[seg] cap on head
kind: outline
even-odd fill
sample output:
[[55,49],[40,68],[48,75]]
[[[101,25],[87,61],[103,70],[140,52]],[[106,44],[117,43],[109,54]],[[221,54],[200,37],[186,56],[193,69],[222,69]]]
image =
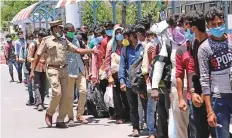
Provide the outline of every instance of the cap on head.
[[57,26],[63,27],[62,22],[62,20],[57,20],[49,22],[50,27]]

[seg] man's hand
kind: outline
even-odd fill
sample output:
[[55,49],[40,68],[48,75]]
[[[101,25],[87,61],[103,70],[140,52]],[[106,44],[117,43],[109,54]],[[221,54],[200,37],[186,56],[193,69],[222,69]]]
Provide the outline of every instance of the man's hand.
[[19,59],[18,56],[16,56],[16,60],[18,63]]
[[41,64],[45,64],[45,60],[41,60],[39,61]]
[[111,75],[108,79],[109,86],[113,86],[114,84],[114,80],[112,76]]
[[217,127],[217,118],[215,114],[216,113],[212,113],[208,114],[208,121],[207,119],[209,126],[213,127]]
[[96,49],[92,49],[91,52],[93,54],[98,54],[99,52],[100,51]]
[[156,89],[152,89],[151,94],[152,99],[154,99],[156,101],[160,100],[159,99],[159,91]]
[[193,105],[196,107],[201,107],[203,103],[203,100],[201,96],[196,93],[192,93],[192,97],[191,97]]
[[31,82],[34,78],[34,71],[31,71],[30,76],[30,80]]
[[188,108],[187,104],[184,99],[180,99],[179,101],[179,105],[178,105],[180,110],[185,111],[187,111],[187,106]]
[[120,87],[122,91],[126,92],[126,84],[121,84]]

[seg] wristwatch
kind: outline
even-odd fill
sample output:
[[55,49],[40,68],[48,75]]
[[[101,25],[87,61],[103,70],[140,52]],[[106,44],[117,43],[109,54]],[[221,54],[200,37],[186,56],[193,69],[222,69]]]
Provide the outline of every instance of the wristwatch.
[[191,88],[190,90],[191,96],[194,92],[195,94],[195,89],[193,88]]

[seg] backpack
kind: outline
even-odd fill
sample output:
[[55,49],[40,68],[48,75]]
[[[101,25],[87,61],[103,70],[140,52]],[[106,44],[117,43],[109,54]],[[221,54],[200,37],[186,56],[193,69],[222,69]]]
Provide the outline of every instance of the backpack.
[[171,57],[172,47],[172,43],[170,40],[170,46],[166,44],[165,47],[166,45],[167,54],[168,52],[168,57],[161,56],[158,54],[155,56],[153,60],[151,65],[152,69],[150,70],[149,77],[152,78],[154,69],[154,64],[155,66],[156,61],[165,62],[165,64],[162,75],[160,85],[158,86],[163,87],[165,87],[169,89],[171,88],[171,73],[172,65],[170,57]]
[[[28,71],[31,72],[31,62],[28,62],[27,60],[27,56],[25,59],[25,66]],[[35,49],[32,57],[34,57],[37,50],[37,43],[38,42],[34,41],[33,42],[35,46]],[[23,49],[23,52],[26,52],[24,50],[26,49]]]
[[[130,64],[130,69],[128,73],[129,77],[128,75],[131,85],[132,89],[135,93],[140,94],[146,92],[144,88],[146,88],[146,81],[141,69],[142,65],[143,57],[144,48],[142,47],[141,46],[142,50],[140,48],[140,55],[138,59],[131,65]],[[127,64],[127,47],[125,47],[124,50],[124,58],[126,66],[127,66],[128,62]]]
[[146,92],[144,88],[146,88],[146,81],[141,69],[142,65],[144,50],[143,48],[141,52],[140,50],[140,55],[138,59],[136,60],[134,64],[130,65],[129,76],[129,80],[130,78],[132,90],[138,94],[140,94]]
[[87,90],[86,97],[87,95],[86,105],[88,114],[92,115],[96,118],[101,118],[108,117],[109,113],[108,115],[108,109],[105,104],[104,99],[104,95],[100,88],[99,84],[95,85],[97,86],[94,86],[88,82],[87,83]]

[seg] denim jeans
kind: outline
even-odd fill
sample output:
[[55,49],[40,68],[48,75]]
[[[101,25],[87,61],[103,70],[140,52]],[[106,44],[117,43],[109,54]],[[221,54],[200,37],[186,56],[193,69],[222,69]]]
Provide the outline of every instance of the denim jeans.
[[33,94],[32,85],[32,81],[30,81],[30,77],[29,73],[24,73],[24,78],[25,76],[28,90],[29,98],[29,100],[32,104],[34,101]]
[[156,106],[157,102],[156,101],[152,99],[151,94],[152,93],[148,93],[148,97],[147,110],[147,127],[149,131],[149,135],[155,135],[156,131],[155,119],[156,115],[155,114],[156,110]]
[[8,60],[9,72],[11,74],[13,74],[13,64],[18,72],[18,65],[15,59],[10,59]]
[[22,71],[23,63],[19,62],[17,62],[18,66],[17,70],[18,74],[18,77],[19,81],[22,81]]
[[212,98],[212,106],[217,118],[217,124],[220,125],[215,128],[216,134],[216,138],[230,138],[229,128],[231,115],[232,113],[232,99],[222,98]]

